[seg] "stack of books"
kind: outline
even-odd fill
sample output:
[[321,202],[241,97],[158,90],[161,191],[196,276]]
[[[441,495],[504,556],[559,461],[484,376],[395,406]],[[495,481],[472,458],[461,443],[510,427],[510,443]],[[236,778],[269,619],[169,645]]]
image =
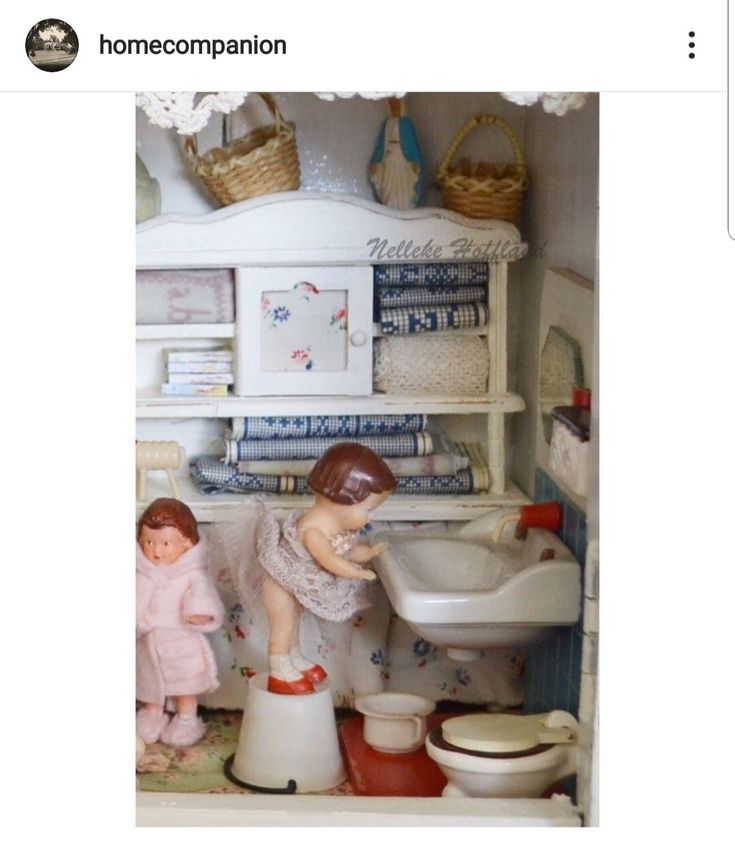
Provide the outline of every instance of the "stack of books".
[[216,349],[169,349],[164,352],[167,380],[161,387],[162,395],[195,396],[227,396],[228,386],[234,383],[232,368],[233,355],[231,348],[218,348]]

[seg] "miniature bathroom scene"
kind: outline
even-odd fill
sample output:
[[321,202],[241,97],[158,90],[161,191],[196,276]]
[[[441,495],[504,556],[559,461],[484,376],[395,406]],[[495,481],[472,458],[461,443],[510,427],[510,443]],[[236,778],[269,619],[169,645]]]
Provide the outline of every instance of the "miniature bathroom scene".
[[597,822],[596,781],[598,538],[597,326],[598,96],[593,93],[417,93],[371,94],[139,92],[136,99],[136,794],[139,825],[320,825],[346,816],[356,825],[594,826]]

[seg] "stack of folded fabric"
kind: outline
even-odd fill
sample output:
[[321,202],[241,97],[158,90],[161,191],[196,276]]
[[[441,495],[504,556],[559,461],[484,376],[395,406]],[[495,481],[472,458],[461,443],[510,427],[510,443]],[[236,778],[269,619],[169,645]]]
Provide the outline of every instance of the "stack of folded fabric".
[[487,324],[489,316],[487,304],[487,284],[489,276],[488,262],[464,262],[458,263],[396,264],[374,266],[375,312],[383,335],[404,334],[460,328],[480,327]]
[[222,460],[204,456],[196,459],[191,464],[192,476],[200,490],[207,493],[234,491],[272,493],[309,493],[305,479],[315,461],[331,445],[348,440],[366,445],[387,461],[397,479],[397,492],[409,494],[443,494],[480,492],[490,488],[489,471],[477,448],[472,445],[450,444],[440,432],[427,429],[427,416],[420,414],[399,415],[351,415],[329,416],[251,417],[233,419]]
[[231,348],[207,349],[174,349],[165,351],[167,381],[160,387],[163,395],[227,396],[228,386],[234,384],[233,363],[233,354]]

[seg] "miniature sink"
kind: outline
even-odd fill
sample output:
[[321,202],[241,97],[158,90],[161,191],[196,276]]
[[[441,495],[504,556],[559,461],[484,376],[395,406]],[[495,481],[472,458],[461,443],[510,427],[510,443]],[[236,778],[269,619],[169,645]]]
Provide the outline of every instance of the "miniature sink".
[[390,533],[382,537],[389,545],[376,561],[376,569],[395,611],[416,633],[433,644],[447,647],[455,659],[476,659],[481,649],[526,645],[552,627],[575,624],[581,613],[581,567],[569,550],[554,533],[541,529],[529,529],[526,539],[493,543],[489,539],[463,536],[460,532],[438,535]]

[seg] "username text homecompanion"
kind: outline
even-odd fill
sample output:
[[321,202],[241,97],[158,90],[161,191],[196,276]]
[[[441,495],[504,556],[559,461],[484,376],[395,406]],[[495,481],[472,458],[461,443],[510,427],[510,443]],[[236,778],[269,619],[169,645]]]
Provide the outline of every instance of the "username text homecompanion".
[[179,38],[147,39],[138,38],[122,39],[112,39],[100,34],[100,54],[105,55],[206,55],[214,59],[222,55],[286,55],[287,45],[285,39],[261,38],[257,35],[240,39]]

